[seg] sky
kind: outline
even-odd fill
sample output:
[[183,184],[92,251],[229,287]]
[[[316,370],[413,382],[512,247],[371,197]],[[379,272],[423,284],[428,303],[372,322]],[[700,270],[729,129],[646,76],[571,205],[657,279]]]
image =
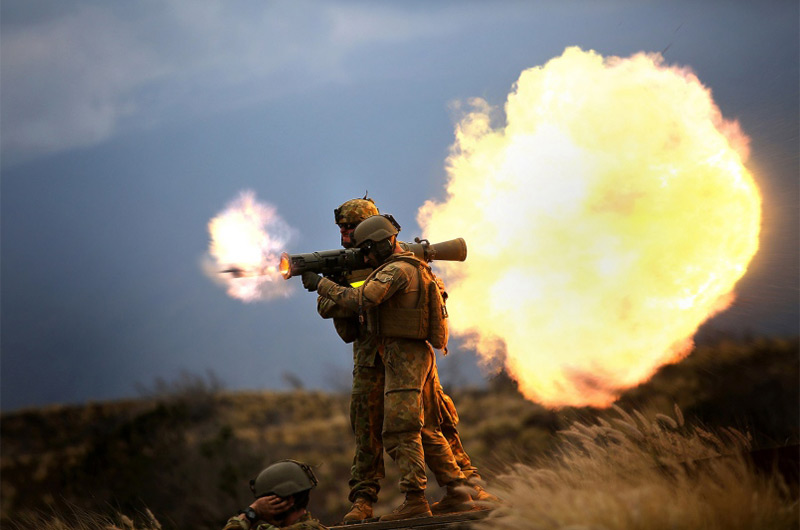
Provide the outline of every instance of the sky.
[[[352,361],[350,349],[314,311],[314,297],[299,287],[288,297],[249,305],[231,298],[202,272],[209,241],[207,222],[245,189],[271,205],[295,231],[290,253],[336,248],[339,242],[331,210],[368,190],[382,211],[394,214],[409,239],[418,232],[416,210],[428,199],[442,199],[446,189],[445,163],[461,103],[478,96],[500,107],[522,71],[558,56],[570,45],[623,57],[642,51],[663,53],[666,63],[690,67],[711,91],[726,120],[737,120],[751,140],[749,163],[765,200],[761,248],[737,289],[737,303],[708,323],[704,332],[785,336],[798,334],[798,257],[798,120],[800,13],[797,1],[444,1],[440,2],[143,0],[139,2],[76,0],[3,0],[0,8],[0,406],[4,412],[26,407],[136,397],[140,387],[190,374],[212,373],[229,389],[285,389],[297,384],[325,390],[348,388]],[[457,344],[439,366],[445,382],[479,382],[489,375],[477,365],[475,354]]]

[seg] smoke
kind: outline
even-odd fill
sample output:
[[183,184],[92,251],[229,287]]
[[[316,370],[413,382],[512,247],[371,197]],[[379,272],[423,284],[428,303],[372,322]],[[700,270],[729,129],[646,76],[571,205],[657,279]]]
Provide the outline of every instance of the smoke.
[[230,296],[248,302],[271,300],[278,297],[287,297],[292,291],[290,282],[285,281],[277,270],[281,252],[295,233],[278,214],[274,206],[258,202],[253,191],[244,191],[221,212],[209,222],[210,246],[204,269],[211,278],[225,287]]
[[733,300],[733,288],[757,250],[760,225],[760,195],[745,165],[748,141],[736,122],[724,120],[708,90],[688,68],[667,66],[660,55],[640,53],[628,58],[610,57],[572,47],[543,66],[523,71],[506,101],[504,115],[481,99],[473,99],[458,126],[447,164],[447,193],[443,202],[428,201],[418,211],[418,222],[432,242],[462,235],[470,243],[466,263],[438,263],[448,283],[451,328],[488,362],[501,362],[526,396],[551,406],[610,404],[620,390],[647,380],[659,366],[688,355],[698,326]]

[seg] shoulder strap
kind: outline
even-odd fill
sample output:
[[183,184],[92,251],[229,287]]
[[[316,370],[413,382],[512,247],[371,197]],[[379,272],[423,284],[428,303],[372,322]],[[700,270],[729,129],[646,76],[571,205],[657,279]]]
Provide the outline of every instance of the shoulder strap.
[[393,256],[392,261],[403,261],[417,265],[421,264],[426,265],[423,261],[419,259],[414,256],[406,256],[398,255],[394,257]]
[[394,261],[403,261],[417,266],[420,270],[427,269],[429,273],[433,274],[431,267],[428,263],[414,256],[398,256],[394,258]]
[[363,285],[375,275],[379,270],[384,267],[380,266],[375,269],[371,271],[369,275],[360,283],[362,284],[354,288],[358,289],[358,320],[361,325],[366,323],[364,310],[363,305]]

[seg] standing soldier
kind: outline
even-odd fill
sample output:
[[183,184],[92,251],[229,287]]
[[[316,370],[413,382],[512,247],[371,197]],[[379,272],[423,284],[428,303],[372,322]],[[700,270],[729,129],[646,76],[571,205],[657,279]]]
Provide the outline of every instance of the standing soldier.
[[259,473],[256,479],[251,480],[250,488],[257,499],[237,516],[230,518],[223,530],[276,530],[280,528],[291,530],[326,530],[326,527],[313,518],[306,509],[309,500],[310,490],[316,486],[317,480],[311,468],[306,464],[292,460],[282,460],[269,466]]
[[[383,415],[384,369],[378,354],[377,338],[367,333],[365,328],[360,326],[355,312],[337,305],[330,299],[320,296],[317,301],[317,309],[322,318],[332,318],[336,331],[345,342],[353,344],[353,378],[350,405],[350,421],[356,444],[349,484],[350,488],[349,499],[354,504],[342,520],[346,523],[359,521],[373,517],[372,504],[377,502],[381,479],[385,478],[382,435]],[[347,201],[334,211],[336,223],[340,230],[342,247],[353,248],[352,234],[356,226],[365,219],[379,213],[372,200],[366,198]],[[335,280],[342,285],[352,287],[360,285],[372,269],[364,269]]]
[[[354,228],[357,222],[340,215],[351,200],[335,211],[344,246],[355,244],[367,252],[369,266],[376,268],[359,288],[345,287],[311,272],[303,275],[304,287],[319,292],[318,308],[323,316],[335,318],[337,330],[345,341],[357,340],[354,349],[355,363],[351,420],[357,440],[357,449],[351,474],[351,499],[355,503],[345,520],[356,521],[371,516],[371,504],[377,500],[378,480],[384,476],[383,469],[381,439],[378,429],[383,424],[382,442],[401,470],[400,488],[406,495],[406,502],[381,520],[393,520],[432,514],[423,493],[426,485],[425,462],[431,467],[440,484],[447,486],[446,498],[434,505],[438,514],[469,509],[470,491],[478,498],[490,495],[477,488],[471,488],[455,459],[451,447],[439,427],[439,416],[455,417],[454,410],[442,416],[440,407],[445,404],[437,376],[433,350],[424,337],[411,336],[403,329],[377,331],[377,323],[397,309],[406,310],[415,308],[420,294],[434,278],[427,265],[402,248],[395,238],[399,228],[390,216],[374,215]],[[466,465],[472,476],[477,477],[465,453]],[[460,448],[460,441],[456,435],[454,445]]]
[[[383,444],[381,434],[383,419],[384,366],[377,352],[376,338],[360,326],[355,312],[338,306],[330,299],[319,296],[317,303],[318,312],[324,318],[332,318],[336,330],[344,341],[353,343],[354,365],[350,412],[351,425],[356,441],[356,448],[351,472],[349,500],[354,504],[344,517],[343,522],[354,522],[373,517],[372,504],[377,501],[380,485],[380,479],[384,478]],[[480,485],[481,477],[463,447],[457,430],[458,414],[451,398],[443,392],[435,365],[434,367],[435,385],[441,419],[441,430],[448,442],[458,465],[471,486],[470,492],[472,500],[495,502],[499,499],[483,490]],[[364,219],[380,213],[374,201],[366,196],[349,200],[334,210],[335,222],[339,228],[342,247],[353,248],[353,231]],[[457,495],[448,495],[430,507],[434,514],[450,513],[464,508],[463,499]],[[342,286],[358,287],[373,269],[367,268],[336,279]],[[428,466],[432,469],[436,463],[427,458]]]

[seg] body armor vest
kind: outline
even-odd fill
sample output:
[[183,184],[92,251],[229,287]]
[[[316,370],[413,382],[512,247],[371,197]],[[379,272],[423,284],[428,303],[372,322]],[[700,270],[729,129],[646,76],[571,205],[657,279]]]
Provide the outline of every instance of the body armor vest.
[[368,331],[379,336],[389,337],[427,340],[435,348],[443,350],[445,354],[449,334],[446,308],[443,295],[439,287],[439,283],[428,264],[412,256],[398,256],[395,260],[409,263],[415,266],[418,272],[418,297],[415,307],[399,307],[385,303],[379,305],[367,312],[367,325]]

